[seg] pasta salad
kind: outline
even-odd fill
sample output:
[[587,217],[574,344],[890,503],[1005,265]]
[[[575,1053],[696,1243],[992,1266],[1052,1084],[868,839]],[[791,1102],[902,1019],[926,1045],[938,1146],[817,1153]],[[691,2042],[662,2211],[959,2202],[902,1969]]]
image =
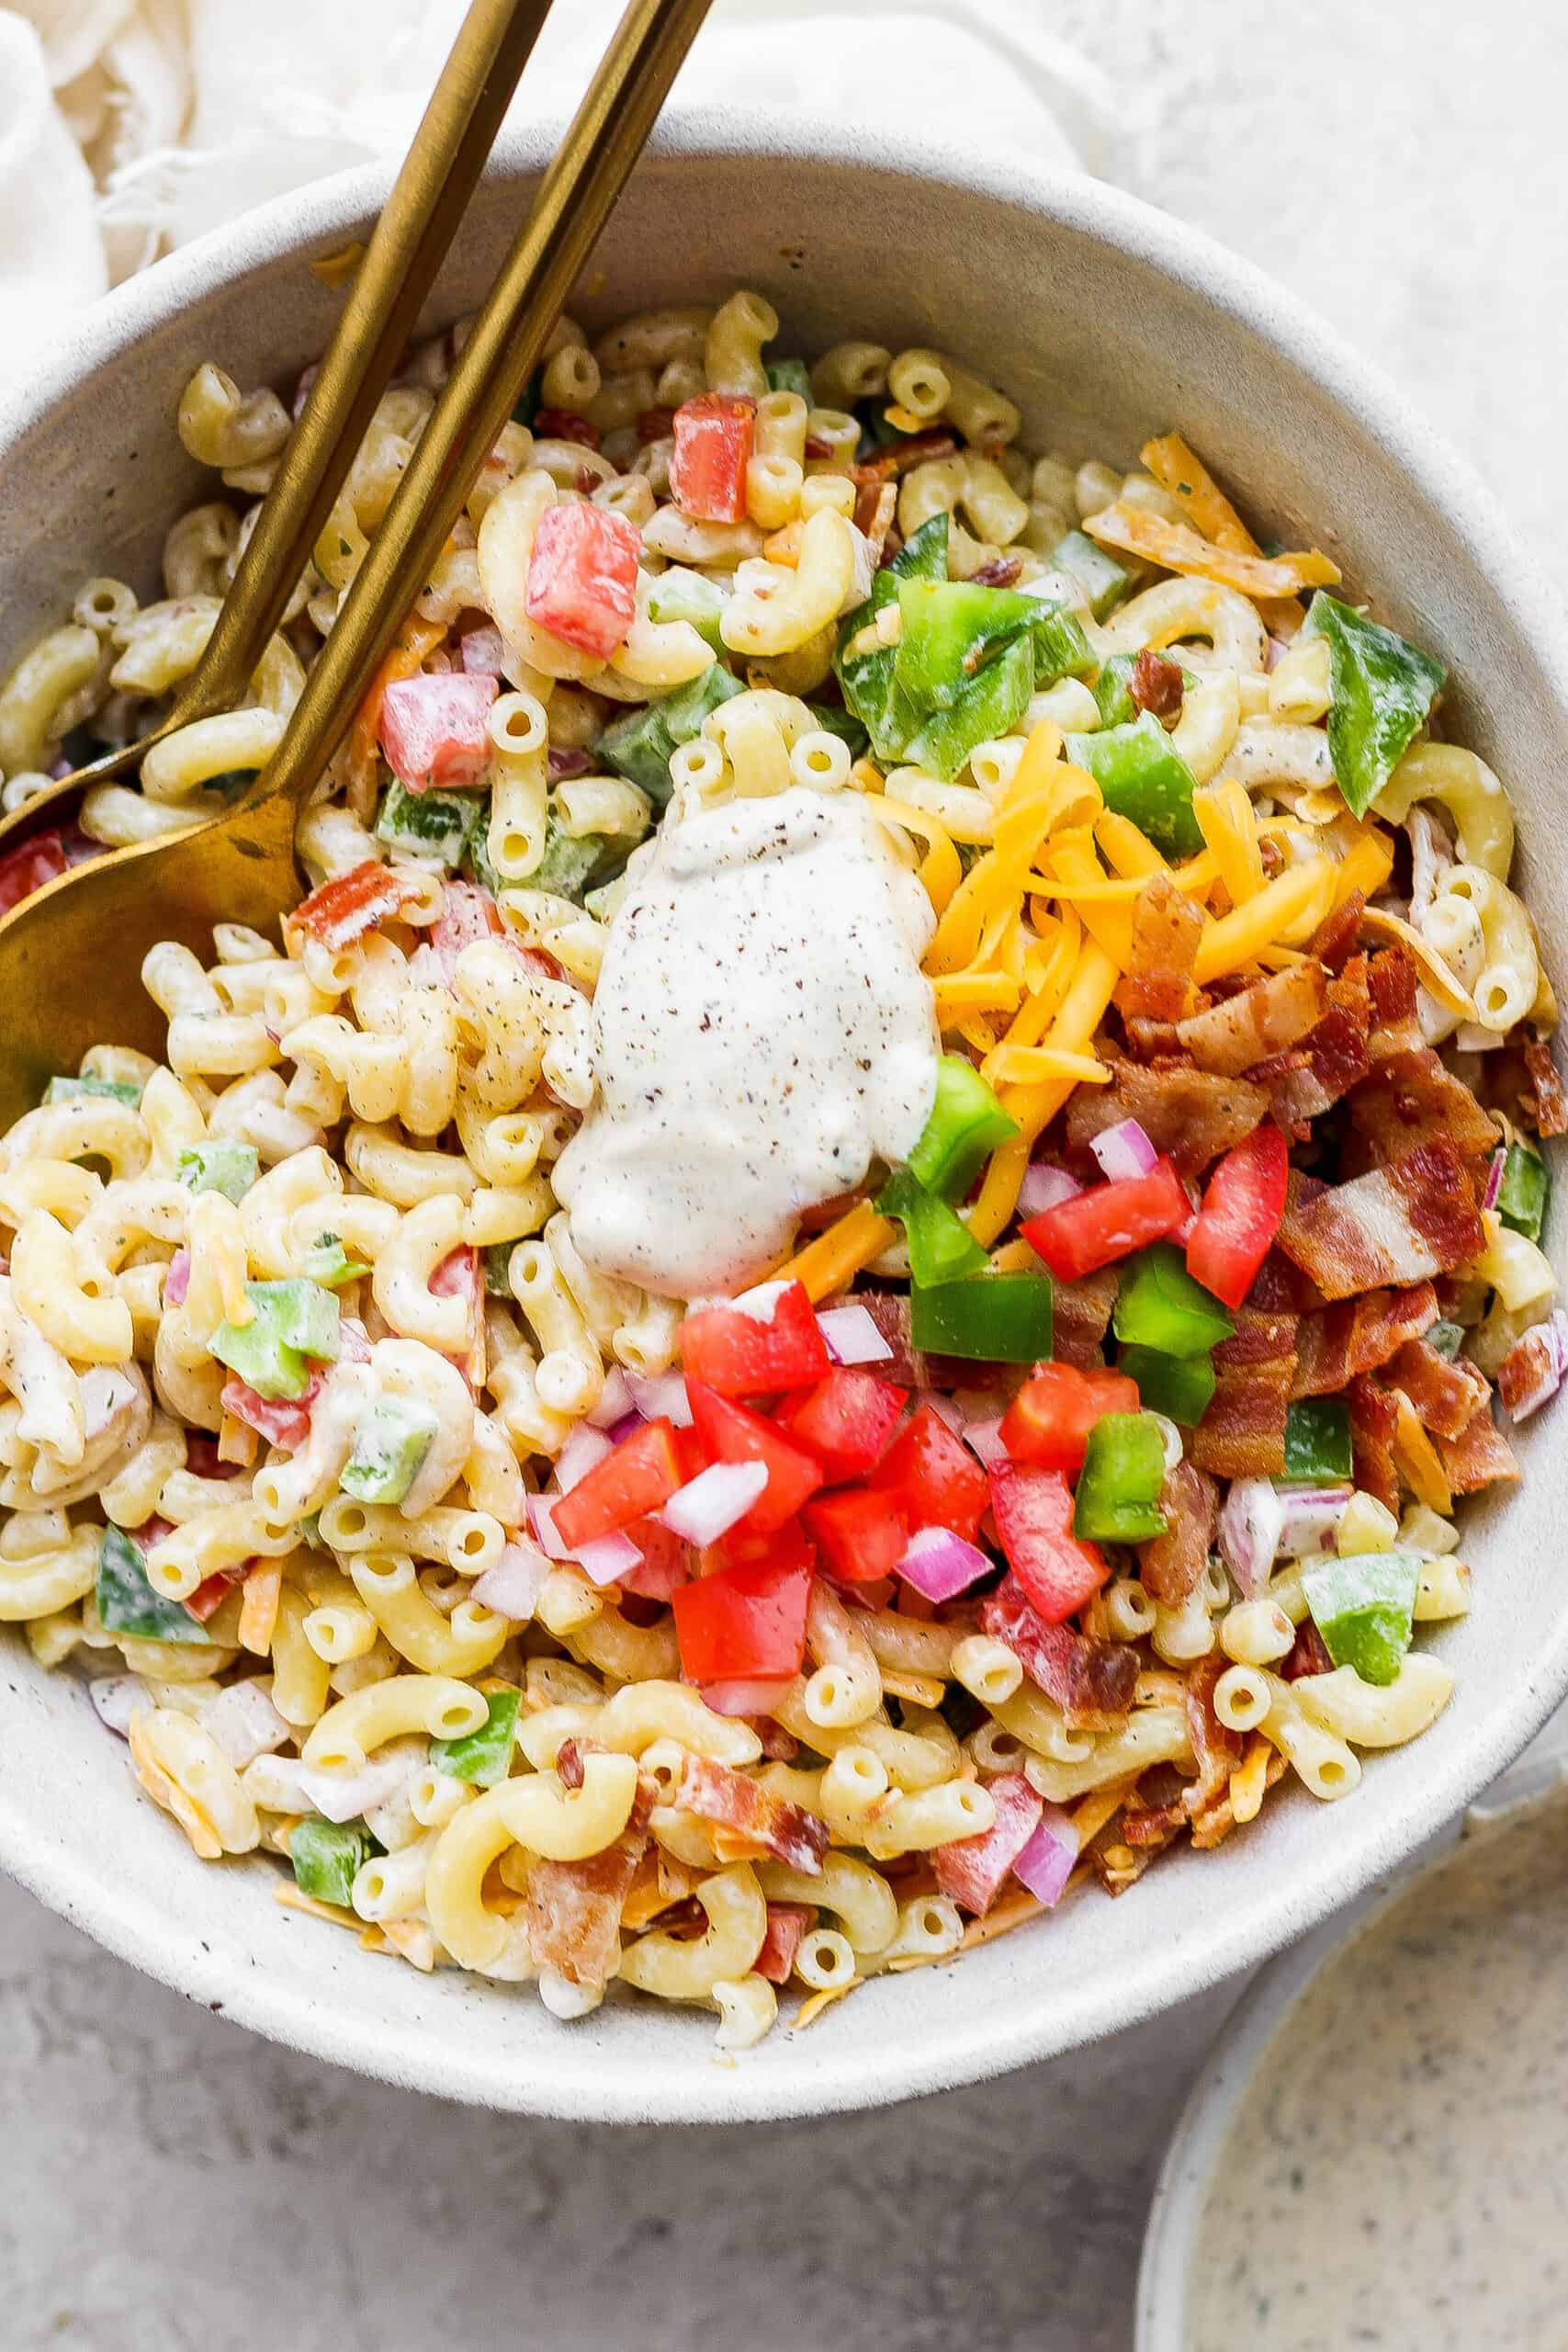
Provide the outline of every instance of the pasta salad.
[[[772,306],[747,291],[585,334],[565,318],[297,831],[310,889],[276,940],[220,923],[209,965],[165,942],[141,974],[168,1026],[163,1063],[106,1042],[0,1139],[0,1611],[45,1666],[74,1668],[142,1787],[204,1859],[276,1856],[276,1896],[409,1963],[535,1984],[559,2018],[592,2011],[614,1984],[718,2010],[724,2047],[754,2043],[794,1993],[795,2028],[872,1975],[939,1961],[1048,1912],[1086,1882],[1119,1894],[1173,1843],[1206,1851],[1255,1821],[1287,1775],[1326,1802],[1354,1791],[1363,1751],[1418,1736],[1447,1704],[1452,1671],[1417,1637],[1471,1605],[1456,1506],[1518,1471],[1494,1398],[1520,1420],[1562,1384],[1568,1333],[1540,1238],[1565,1102],[1549,1048],[1557,1008],[1513,867],[1505,786],[1442,729],[1443,667],[1364,610],[1322,550],[1264,552],[1201,458],[1169,432],[1132,469],[1024,452],[1015,405],[948,353],[859,342],[781,358]],[[198,658],[291,425],[285,400],[203,366],[180,401],[181,440],[219,481],[167,535],[160,598],[98,578],[0,686],[0,798],[7,809],[162,711]],[[409,355],[239,710],[187,727],[0,865],[0,909],[78,859],[217,811],[267,760],[454,358],[462,327]]]

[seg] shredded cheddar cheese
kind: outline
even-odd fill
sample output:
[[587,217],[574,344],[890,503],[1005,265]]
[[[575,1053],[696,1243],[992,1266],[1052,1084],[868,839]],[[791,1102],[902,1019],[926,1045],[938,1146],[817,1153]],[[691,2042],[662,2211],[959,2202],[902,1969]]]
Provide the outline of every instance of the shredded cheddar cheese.
[[1258,895],[1265,884],[1262,859],[1255,813],[1244,786],[1235,778],[1223,778],[1197,789],[1192,795],[1192,810],[1234,907],[1239,907]]
[[1307,587],[1337,584],[1342,577],[1337,565],[1317,548],[1269,558],[1215,545],[1184,525],[1169,523],[1157,514],[1117,502],[1087,519],[1082,528],[1100,543],[1134,555],[1175,573],[1206,578],[1253,598],[1286,598]]

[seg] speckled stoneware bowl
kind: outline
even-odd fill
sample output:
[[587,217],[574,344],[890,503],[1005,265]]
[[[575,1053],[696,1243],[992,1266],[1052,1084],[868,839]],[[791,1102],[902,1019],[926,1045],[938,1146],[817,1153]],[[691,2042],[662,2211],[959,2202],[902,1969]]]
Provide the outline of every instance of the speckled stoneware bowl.
[[[1207,1857],[1167,1860],[1122,1904],[1086,1892],[1054,1919],[950,1966],[872,1983],[797,2039],[782,2030],[738,2063],[715,2059],[712,2018],[619,1997],[578,2026],[557,2025],[531,1996],[403,1968],[272,1902],[275,1861],[203,1865],[139,1791],[77,1680],[36,1670],[18,1639],[0,1651],[0,1863],[109,1948],[210,2007],[330,2060],[456,2098],[559,2117],[724,2121],[854,2108],[941,2088],[1044,2057],[1140,2018],[1278,1949],[1393,1867],[1510,1759],[1568,1686],[1568,1591],[1560,1557],[1568,1501],[1562,1426],[1547,1415],[1524,1433],[1522,1488],[1471,1518],[1475,1613],[1434,1643],[1459,1670],[1458,1694],[1438,1725],[1411,1749],[1374,1758],[1357,1794],[1334,1808],[1283,1792],[1260,1827]],[[1452,666],[1460,729],[1505,775],[1520,813],[1525,884],[1556,970],[1568,973],[1568,896],[1549,883],[1568,760],[1568,680],[1555,652],[1560,619],[1475,483],[1375,376],[1261,277],[1179,225],[1097,184],[925,149],[870,127],[855,144],[711,109],[671,118],[624,199],[576,311],[591,324],[647,304],[760,287],[780,308],[785,348],[818,348],[848,334],[947,345],[971,357],[1022,403],[1032,441],[1130,459],[1149,430],[1178,426],[1211,458],[1265,535],[1331,548],[1357,590]],[[188,249],[119,291],[79,329],[68,352],[0,421],[0,661],[62,607],[83,575],[109,571],[150,587],[164,524],[198,489],[172,430],[178,391],[197,360],[212,356],[243,382],[288,379],[325,341],[335,300],[304,265],[361,232],[385,182],[372,172],[321,184]],[[509,149],[475,208],[442,290],[441,318],[471,304],[487,281],[547,145],[541,132]]]

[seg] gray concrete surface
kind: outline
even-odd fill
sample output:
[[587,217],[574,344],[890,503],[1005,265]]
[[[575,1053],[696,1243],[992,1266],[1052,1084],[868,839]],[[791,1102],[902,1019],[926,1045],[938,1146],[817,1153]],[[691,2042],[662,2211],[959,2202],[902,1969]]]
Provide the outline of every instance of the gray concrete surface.
[[[871,2118],[743,2133],[613,2133],[486,2117],[365,2084],[252,2041],[126,1971],[12,1889],[0,1886],[0,2028],[6,2125],[0,2142],[0,2344],[8,2352],[407,2352],[434,2345],[682,2352],[696,2345],[970,2347],[986,2352],[1125,2352],[1145,2198],[1170,2120],[1237,1986],[1091,2052],[991,2086]],[[1323,0],[1310,12],[1223,0],[1157,11],[1145,0],[1053,0],[1052,23],[1115,76],[1126,107],[1122,175],[1131,186],[1269,266],[1388,368],[1475,460],[1552,567],[1568,522],[1568,472],[1559,460],[1568,339],[1561,301],[1568,219],[1561,131],[1568,15],[1560,4],[1476,10],[1455,0]]]

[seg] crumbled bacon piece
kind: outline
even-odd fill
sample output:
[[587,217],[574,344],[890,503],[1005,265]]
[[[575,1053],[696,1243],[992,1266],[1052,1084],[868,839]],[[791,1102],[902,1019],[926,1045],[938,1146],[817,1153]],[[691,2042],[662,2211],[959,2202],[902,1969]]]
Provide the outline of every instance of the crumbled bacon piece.
[[1021,1773],[1000,1774],[986,1785],[997,1811],[991,1828],[977,1836],[953,1841],[933,1849],[931,1860],[939,1888],[949,1899],[975,1916],[983,1916],[996,1900],[1016,1860],[1041,1822],[1043,1800]]
[[1562,1339],[1565,1318],[1560,1310],[1548,1320],[1526,1331],[1515,1343],[1498,1369],[1498,1394],[1516,1424],[1528,1418],[1558,1393],[1562,1385],[1563,1359]]
[[1073,1281],[1057,1282],[1055,1292],[1053,1352],[1057,1359],[1082,1370],[1096,1367],[1103,1362],[1103,1344],[1114,1306],[1119,1279],[1117,1267],[1110,1266]]
[[1324,920],[1309,944],[1308,953],[1333,974],[1337,974],[1345,967],[1355,950],[1365,906],[1365,895],[1359,890],[1355,890]]
[[1490,1384],[1477,1368],[1461,1357],[1446,1358],[1419,1337],[1407,1340],[1385,1365],[1384,1382],[1406,1395],[1422,1426],[1433,1435],[1454,1440],[1461,1438],[1478,1410],[1488,1403]]
[[1568,1101],[1548,1044],[1531,1040],[1523,1047],[1523,1057],[1530,1083],[1532,1117],[1538,1133],[1546,1138],[1568,1133]]
[[1269,1111],[1269,1098],[1264,1089],[1243,1079],[1224,1078],[1181,1064],[1157,1063],[1147,1066],[1123,1060],[1113,1064],[1114,1074],[1109,1085],[1076,1090],[1066,1113],[1067,1140],[1074,1149],[1084,1150],[1094,1136],[1127,1118],[1137,1120],[1156,1151],[1169,1156],[1182,1175],[1195,1175],[1253,1131]]
[[1517,1480],[1520,1474],[1517,1461],[1505,1435],[1495,1427],[1489,1401],[1481,1405],[1459,1438],[1451,1440],[1437,1435],[1433,1441],[1453,1495],[1464,1495],[1495,1483]]
[[760,1845],[794,1868],[817,1874],[829,1839],[826,1823],[739,1772],[703,1758],[688,1756],[682,1777],[671,1801],[676,1809],[726,1827]]
[[574,1984],[592,1985],[604,1984],[619,1962],[621,1911],[648,1845],[651,1796],[641,1783],[623,1836],[599,1853],[574,1862],[535,1858],[529,1870],[525,1920],[529,1951],[536,1966],[552,1968]]
[[1303,1316],[1296,1338],[1298,1363],[1292,1394],[1297,1398],[1337,1394],[1354,1375],[1380,1368],[1408,1343],[1414,1343],[1439,1317],[1436,1292],[1428,1282],[1405,1288],[1371,1290]]
[[1389,1165],[1344,1183],[1310,1193],[1295,1170],[1278,1238],[1284,1252],[1307,1272],[1328,1300],[1338,1299],[1378,1285],[1415,1283],[1472,1261],[1484,1247],[1484,1234],[1464,1159],[1448,1138],[1439,1136]]
[[1470,1088],[1445,1068],[1436,1052],[1424,1046],[1414,1051],[1382,1056],[1349,1098],[1350,1123],[1380,1163],[1401,1159],[1421,1145],[1442,1137],[1465,1159],[1490,1154],[1498,1140],[1497,1125],[1479,1104]]
[[1213,1350],[1216,1389],[1190,1442],[1190,1460],[1199,1468],[1220,1477],[1278,1476],[1283,1473],[1285,1420],[1296,1365],[1295,1315],[1274,1313],[1246,1305],[1236,1311],[1235,1333]]
[[1359,1489],[1369,1493],[1397,1515],[1399,1508],[1399,1483],[1392,1450],[1398,1421],[1398,1410],[1394,1400],[1365,1375],[1357,1375],[1349,1384],[1346,1393],[1349,1412],[1354,1485]]
[[673,436],[674,411],[667,406],[654,405],[639,413],[636,420],[636,433],[638,443],[645,447]]
[[1022,570],[1021,558],[1015,556],[999,556],[982,566],[970,575],[971,584],[998,588],[1011,588],[1016,582]]
[[1130,1704],[1138,1669],[1137,1653],[1129,1645],[1078,1634],[1069,1625],[1046,1623],[1033,1608],[1014,1575],[1009,1570],[998,1589],[981,1604],[982,1630],[1012,1649],[1032,1679],[1061,1708],[1069,1725],[1098,1730],[1119,1729]]
[[1290,1681],[1332,1670],[1333,1662],[1316,1625],[1309,1616],[1298,1626],[1294,1644],[1279,1668],[1282,1679]]
[[1183,684],[1180,667],[1147,646],[1138,652],[1128,680],[1129,695],[1136,709],[1146,711],[1162,720],[1179,717],[1183,701]]
[[1320,965],[1307,962],[1265,977],[1236,995],[1178,1023],[1179,1040],[1200,1069],[1234,1078],[1292,1046],[1317,1026],[1328,1009],[1327,981]]
[[1415,958],[1402,943],[1395,943],[1370,957],[1368,978],[1373,1012],[1368,1045],[1373,1061],[1389,1055],[1420,1050],[1425,1044],[1416,1016],[1418,972]]
[[1328,1012],[1295,1047],[1259,1065],[1249,1073],[1254,1081],[1268,1086],[1275,1122],[1302,1140],[1313,1121],[1365,1078],[1371,1066],[1367,1042],[1372,1012],[1367,956],[1355,954],[1328,985]]
[[285,920],[287,930],[310,933],[333,953],[347,947],[381,922],[393,918],[421,893],[417,882],[370,859],[329,878],[310,894]]
[[[1204,918],[1199,899],[1180,888],[1167,874],[1156,874],[1139,891],[1132,909],[1132,951],[1128,970],[1116,987],[1114,1001],[1128,1028],[1130,1046],[1134,1044],[1134,1024],[1146,1023],[1165,1028],[1182,1020],[1192,1001],[1192,970]],[[1138,1048],[1141,1060],[1154,1057]]]
[[817,1914],[812,1906],[770,1902],[767,1906],[767,1927],[762,1944],[752,1965],[753,1972],[776,1985],[787,1984],[802,1938],[813,1926]]
[[553,439],[570,442],[598,452],[603,437],[598,429],[586,417],[558,408],[541,408],[536,412],[532,427],[536,439]]
[[[871,472],[885,480],[899,478],[916,467],[935,459],[957,454],[958,444],[953,433],[942,428],[931,428],[922,433],[902,437],[873,452],[856,472]],[[814,450],[809,438],[807,445],[807,456],[829,456],[831,449],[825,444]]]
[[1227,1791],[1230,1774],[1243,1758],[1243,1736],[1222,1723],[1215,1710],[1213,1692],[1229,1661],[1220,1653],[1212,1653],[1195,1662],[1184,1684],[1183,1702],[1198,1776],[1187,1786],[1182,1798],[1183,1810],[1194,1824],[1194,1844],[1204,1842],[1197,1834],[1197,1822]]
[[1212,1479],[1184,1458],[1165,1476],[1158,1506],[1167,1521],[1167,1532],[1143,1544],[1140,1555],[1140,1578],[1153,1598],[1163,1605],[1177,1607],[1195,1589],[1203,1574],[1213,1540],[1217,1512],[1217,1491]]
[[562,1786],[569,1790],[580,1790],[584,1784],[584,1767],[581,1745],[576,1739],[569,1738],[563,1741],[557,1753],[555,1769]]

